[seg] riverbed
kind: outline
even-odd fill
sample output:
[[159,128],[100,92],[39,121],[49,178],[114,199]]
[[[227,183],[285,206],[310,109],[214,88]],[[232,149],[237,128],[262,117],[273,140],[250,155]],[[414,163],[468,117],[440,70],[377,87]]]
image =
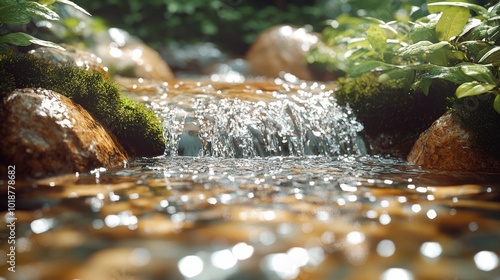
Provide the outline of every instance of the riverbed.
[[[67,174],[35,181],[16,181],[15,236],[15,272],[8,272],[10,245],[3,241],[0,247],[0,279],[140,279],[473,279],[499,279],[500,229],[500,174],[449,172],[423,169],[396,158],[367,155],[357,133],[362,129],[347,109],[335,105],[333,85],[284,80],[265,82],[230,84],[188,81],[167,83],[148,82],[140,79],[120,81],[130,95],[156,111],[163,120],[167,142],[165,154],[150,158],[135,158],[116,168],[97,168],[86,173]],[[5,211],[0,234],[6,238],[11,234],[7,225],[10,212]]]

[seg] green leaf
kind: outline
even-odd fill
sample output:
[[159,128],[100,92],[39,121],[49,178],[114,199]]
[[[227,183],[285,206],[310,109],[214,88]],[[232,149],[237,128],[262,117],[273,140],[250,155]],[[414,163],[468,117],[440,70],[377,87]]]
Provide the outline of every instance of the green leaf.
[[432,22],[433,23],[414,23],[414,27],[410,34],[410,37],[413,42],[428,41],[432,42],[436,42],[438,41],[435,30],[436,23]]
[[63,50],[65,49],[56,44],[51,42],[38,39],[28,34],[20,32],[16,32],[18,33],[12,33],[2,36],[0,36],[0,43],[4,43],[17,46],[27,46],[33,44],[55,48]]
[[372,60],[368,60],[366,61],[360,62],[351,67],[349,71],[349,76],[354,77],[356,77],[368,72],[375,71],[381,71],[393,69],[397,68],[397,66],[395,65],[385,63],[380,61]]
[[41,46],[49,47],[61,50],[66,50],[63,47],[55,43],[48,41],[43,40],[33,37],[32,38],[30,41],[32,43]]
[[37,17],[42,18],[48,20],[59,20],[59,15],[44,5],[32,1],[28,1],[21,4],[20,3],[20,7],[25,10],[23,11],[32,17]]
[[496,112],[500,114],[500,95],[497,95],[494,100],[493,105],[494,108]]
[[428,62],[436,65],[443,66],[448,66],[449,62],[449,58],[455,57],[450,43],[446,41],[442,41],[434,44],[428,41],[423,41],[410,45],[402,49],[399,55],[404,58],[409,58],[418,59],[422,62]]
[[413,69],[405,68],[396,68],[398,69],[391,70],[385,73],[384,73],[378,77],[378,81],[382,83],[391,80],[404,80],[406,84],[408,84],[409,85],[412,81],[413,83],[415,71]]
[[68,0],[56,0],[57,2],[65,4],[70,6],[85,14],[89,16],[91,16],[91,14],[84,9],[73,2]]
[[473,82],[468,82],[460,85],[457,89],[455,95],[456,93],[457,98],[461,98],[469,96],[474,96],[489,92],[496,87],[495,86],[494,84],[482,83],[475,81],[471,81]]
[[496,46],[483,55],[479,60],[478,63],[482,63],[487,62],[497,66],[500,65],[500,46]]
[[450,44],[447,42],[442,42],[435,44],[429,41],[421,41],[414,44],[408,46],[400,51],[399,54],[402,57],[408,58],[409,57],[420,57],[424,54],[426,54],[442,47]]
[[470,63],[462,63],[458,65],[453,67],[445,67],[429,64],[416,65],[412,65],[411,68],[419,72],[420,75],[419,78],[438,79],[442,79],[447,80],[456,84],[461,84],[474,81],[486,83],[491,84],[495,84],[493,76],[489,68],[483,65],[476,64]]
[[471,41],[465,41],[458,44],[459,48],[465,51],[469,57],[471,57],[473,61],[477,61],[478,57],[480,59],[484,54],[486,52],[490,49],[490,44],[486,43],[487,42],[473,40]]
[[384,30],[376,25],[370,25],[367,31],[367,37],[368,41],[374,50],[378,52],[379,54],[383,55],[384,50],[386,49],[387,43],[387,36]]
[[[479,5],[465,2],[436,2],[427,0],[427,6],[430,13],[435,13],[442,12],[452,7],[459,7],[466,8],[472,10],[478,14],[482,16],[487,16],[489,11],[485,8]],[[433,3],[430,2],[435,2]]]
[[483,65],[471,63],[463,63],[457,66],[463,73],[477,81],[486,83],[495,84],[495,78],[494,78],[492,73],[488,67]]
[[15,1],[5,1],[9,3],[1,3],[0,6],[0,23],[13,24],[28,24],[31,18],[30,15],[26,12],[24,8]]
[[18,32],[16,33],[12,33],[2,36],[0,36],[0,43],[5,43],[17,46],[27,46],[32,44],[30,40],[32,36],[29,35],[25,33]]
[[456,84],[460,84],[468,82],[474,81],[474,78],[465,74],[457,67],[446,67],[430,64],[423,64],[419,65],[412,65],[411,68],[419,72],[419,79],[442,79],[447,80]]
[[448,41],[452,38],[460,34],[462,31],[470,16],[469,10],[466,8],[457,6],[453,6],[445,10],[441,16],[436,26],[436,32],[439,40]]
[[428,95],[430,90],[431,82],[432,84],[432,79],[422,79],[420,80],[419,80],[415,83],[418,89],[422,90],[427,97]]
[[38,0],[37,2],[43,5],[50,5],[54,3],[56,1],[54,0]]

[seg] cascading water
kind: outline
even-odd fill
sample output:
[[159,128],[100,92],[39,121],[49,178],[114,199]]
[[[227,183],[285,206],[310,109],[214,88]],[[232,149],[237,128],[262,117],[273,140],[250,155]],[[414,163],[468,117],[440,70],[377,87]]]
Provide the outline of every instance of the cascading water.
[[230,86],[226,84],[196,84],[197,90],[193,90],[192,85],[183,83],[172,87],[166,85],[160,88],[165,92],[160,100],[148,100],[153,108],[164,119],[164,131],[166,142],[166,155],[173,155],[229,157],[248,157],[288,155],[292,156],[315,155],[335,156],[347,154],[356,155],[364,153],[362,143],[356,135],[363,128],[354,118],[350,109],[337,104],[333,95],[334,90],[318,83],[297,82],[293,83],[278,78],[275,85],[254,83],[242,87],[237,84]]
[[[8,242],[0,243],[0,253],[16,252],[16,273],[9,273],[9,279],[172,279],[176,280],[257,279],[275,280],[300,279],[497,279],[499,274],[500,237],[500,176],[496,174],[480,174],[428,171],[396,159],[363,154],[363,146],[356,136],[361,127],[354,119],[350,109],[336,105],[333,86],[279,79],[273,83],[261,82],[230,84],[190,81],[167,83],[122,78],[121,83],[136,100],[141,100],[163,118],[168,156],[131,159],[126,166],[24,182],[15,181],[16,231],[10,229],[6,218],[0,230],[2,236],[15,236],[15,251]],[[10,265],[6,257],[0,257],[0,268]],[[4,210],[3,217],[13,217]]]

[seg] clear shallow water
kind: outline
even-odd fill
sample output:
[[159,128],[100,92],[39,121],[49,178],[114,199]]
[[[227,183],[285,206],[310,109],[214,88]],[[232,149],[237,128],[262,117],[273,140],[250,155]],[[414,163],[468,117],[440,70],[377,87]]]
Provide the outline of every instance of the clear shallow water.
[[[395,159],[362,155],[354,136],[345,142],[351,150],[332,150],[332,154],[310,155],[298,154],[261,157],[166,156],[131,160],[126,166],[106,170],[101,168],[85,174],[72,174],[30,182],[16,182],[16,273],[7,272],[6,255],[9,249],[4,241],[0,245],[0,275],[9,279],[389,279],[499,279],[500,231],[500,174],[482,174],[428,171]],[[137,98],[154,107],[164,108],[170,97],[175,96],[175,85],[144,85],[136,88]],[[183,84],[184,98],[199,97],[200,84]],[[241,93],[245,87],[237,86],[240,100],[251,100],[253,93]],[[5,238],[9,234],[7,225],[1,225],[0,234]],[[282,87],[266,85],[271,92]],[[168,116],[168,112],[160,108],[159,113]],[[161,102],[167,88],[169,93]],[[248,91],[256,91],[254,84]]]

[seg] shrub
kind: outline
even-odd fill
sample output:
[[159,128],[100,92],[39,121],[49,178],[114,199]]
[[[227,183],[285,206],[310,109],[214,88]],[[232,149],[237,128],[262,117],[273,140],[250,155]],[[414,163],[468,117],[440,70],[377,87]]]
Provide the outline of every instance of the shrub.
[[[462,118],[462,122],[475,133],[482,144],[493,149],[493,134],[498,134],[500,109],[500,3],[493,1],[485,6],[464,2],[437,2],[433,0],[427,0],[427,6],[419,12],[414,10],[405,20],[400,19],[385,21],[379,19],[366,17],[362,18],[343,15],[331,21],[329,26],[323,31],[322,42],[309,54],[308,61],[349,77],[349,82],[339,80],[340,96],[358,110],[357,115],[365,125],[366,131],[388,129],[391,124],[394,131],[409,129],[396,120],[385,120],[381,122],[379,114],[384,114],[397,108],[409,116],[415,113],[427,120],[428,111],[438,107],[438,112],[442,110],[446,100],[450,100],[455,114]],[[382,93],[367,81],[367,73],[376,73],[379,81],[390,82],[386,85],[380,85],[386,92]],[[472,96],[479,96],[477,108],[472,112],[463,112],[467,104],[474,100]],[[399,83],[398,87],[411,89],[412,94],[394,94],[395,88],[386,86]],[[416,117],[404,121],[410,126],[421,126]],[[359,93],[367,91],[364,87],[372,88],[375,93]],[[354,94],[347,99],[342,94]],[[353,87],[352,82],[361,84]],[[381,101],[387,101],[383,108]],[[491,102],[489,108],[484,102]],[[378,110],[372,110],[375,103]],[[419,100],[428,100],[422,104]],[[408,98],[402,101],[403,95]]]
[[10,53],[0,57],[0,73],[2,77],[0,84],[0,99],[16,88],[42,88],[49,89],[64,95],[79,104],[98,120],[109,131],[114,134],[130,156],[154,156],[163,154],[165,146],[161,124],[156,116],[143,105],[135,102],[121,95],[120,88],[109,79],[97,72],[90,72],[71,66],[58,67],[27,54],[19,53]]

